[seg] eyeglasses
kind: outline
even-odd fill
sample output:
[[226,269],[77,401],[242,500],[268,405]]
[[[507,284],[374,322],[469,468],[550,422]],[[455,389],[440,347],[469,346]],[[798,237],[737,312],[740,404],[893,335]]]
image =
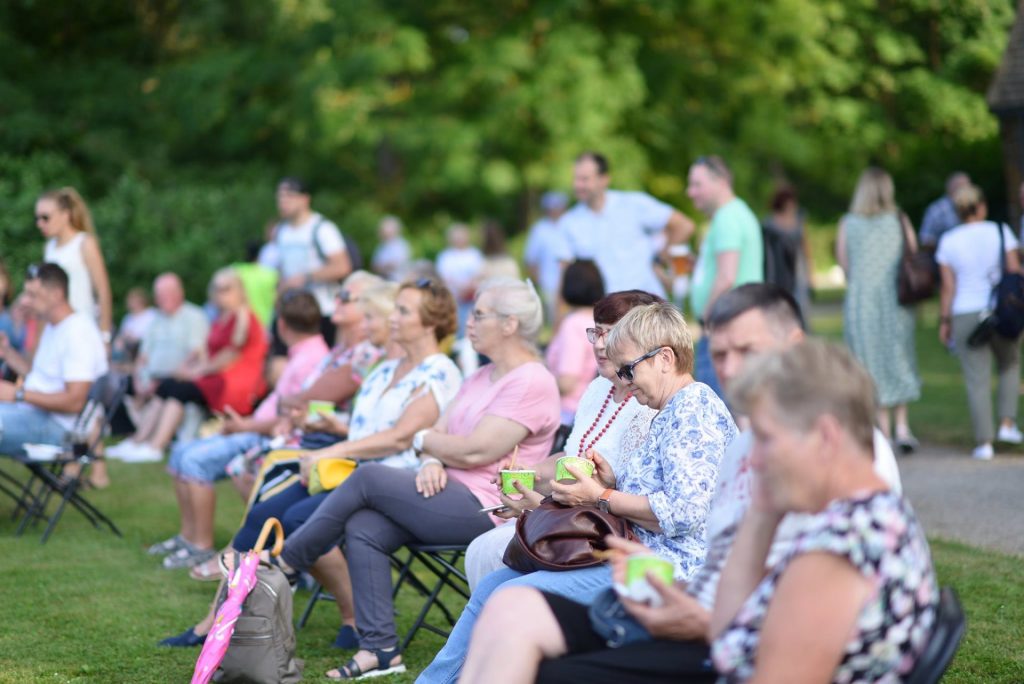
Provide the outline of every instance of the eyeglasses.
[[474,321],[479,322],[485,319],[490,318],[505,318],[509,315],[495,312],[482,312],[476,309],[474,309],[471,314]]
[[35,214],[35,221],[38,223],[47,223],[50,219],[50,214]]
[[609,330],[594,327],[592,328],[587,328],[585,331],[589,343],[594,344],[600,339],[604,337],[608,334]]
[[340,302],[344,304],[351,303],[355,299],[350,291],[346,290],[342,290],[336,295],[336,299]]
[[616,375],[622,380],[630,383],[634,381],[634,371],[635,367],[644,361],[653,357],[659,353],[663,347],[659,347],[650,351],[633,361],[622,366],[616,371]]

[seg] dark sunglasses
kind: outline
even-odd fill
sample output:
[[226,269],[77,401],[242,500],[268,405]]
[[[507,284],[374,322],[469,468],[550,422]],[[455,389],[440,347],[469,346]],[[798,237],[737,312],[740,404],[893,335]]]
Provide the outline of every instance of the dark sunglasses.
[[47,223],[50,218],[50,214],[35,214],[35,221],[38,222]]
[[30,264],[26,269],[26,279],[31,280],[37,279],[39,277],[40,265],[38,264]]
[[346,304],[350,303],[355,300],[350,291],[346,290],[341,290],[336,296],[337,300],[342,303]]
[[591,328],[586,328],[585,331],[589,343],[594,344],[600,339],[608,334],[609,330],[593,327]]
[[622,366],[616,371],[616,375],[625,382],[631,383],[634,379],[634,371],[635,367],[644,361],[653,357],[659,353],[663,347],[659,347],[650,351],[631,362]]

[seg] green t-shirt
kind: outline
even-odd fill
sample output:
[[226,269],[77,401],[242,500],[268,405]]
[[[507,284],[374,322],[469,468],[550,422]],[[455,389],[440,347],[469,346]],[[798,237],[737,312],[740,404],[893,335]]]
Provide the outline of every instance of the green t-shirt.
[[278,274],[275,270],[256,263],[236,263],[232,266],[242,283],[250,307],[260,322],[265,327],[269,325],[277,295],[276,289],[278,280]]
[[690,301],[693,317],[703,318],[717,273],[717,255],[723,252],[738,251],[740,256],[735,286],[751,282],[760,282],[764,280],[763,257],[763,244],[760,223],[747,204],[741,198],[734,198],[716,211],[701,247],[699,258],[694,272]]

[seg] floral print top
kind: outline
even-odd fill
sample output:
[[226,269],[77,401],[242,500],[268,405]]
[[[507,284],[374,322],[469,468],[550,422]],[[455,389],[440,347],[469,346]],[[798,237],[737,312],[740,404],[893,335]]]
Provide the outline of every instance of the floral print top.
[[[394,427],[402,416],[408,406],[425,394],[431,393],[441,414],[450,402],[454,397],[462,384],[462,374],[456,365],[445,355],[438,353],[427,357],[392,385],[400,359],[388,360],[379,364],[363,382],[357,397],[350,424],[348,439],[354,441]],[[412,447],[404,451],[374,460],[390,467],[415,468],[419,462]]]
[[776,585],[790,563],[801,554],[819,552],[835,554],[845,559],[870,581],[874,588],[873,595],[862,608],[845,647],[842,659],[831,680],[836,684],[863,682],[899,683],[915,664],[933,629],[939,593],[925,536],[910,506],[900,495],[887,491],[832,502],[821,512],[809,517],[790,551],[768,573],[741,608],[731,623],[712,645],[712,655],[722,684],[745,682],[753,676],[760,631]]
[[652,422],[646,441],[640,450],[624,458],[616,488],[625,493],[646,496],[662,532],[654,532],[633,525],[639,540],[660,556],[675,563],[677,579],[689,580],[703,563],[706,553],[706,521],[717,482],[719,466],[728,445],[737,434],[737,428],[724,402],[705,383],[693,382],[677,392]]

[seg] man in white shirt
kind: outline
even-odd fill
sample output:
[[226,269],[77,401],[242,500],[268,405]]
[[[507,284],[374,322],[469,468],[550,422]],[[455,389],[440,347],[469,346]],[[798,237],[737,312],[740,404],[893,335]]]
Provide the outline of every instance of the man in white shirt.
[[409,244],[402,236],[402,224],[399,218],[388,214],[382,218],[378,227],[378,233],[379,243],[371,258],[371,267],[373,272],[393,282],[401,282],[404,278],[410,264],[412,252]]
[[[268,251],[268,264],[279,270],[280,278],[278,286],[279,293],[294,288],[306,288],[316,297],[322,313],[321,321],[323,336],[330,347],[334,344],[334,325],[329,321],[335,305],[334,298],[340,290],[340,283],[352,270],[352,262],[341,233],[335,224],[311,209],[311,194],[307,184],[295,177],[286,177],[278,183],[276,194],[279,215],[283,221],[275,228],[273,240],[275,249]],[[275,337],[274,355],[286,355],[286,346]]]
[[524,250],[524,261],[531,277],[537,285],[545,301],[548,320],[554,321],[554,308],[558,299],[561,276],[561,264],[559,260],[562,237],[557,223],[567,207],[568,199],[564,193],[552,191],[544,194],[541,199],[541,205],[544,215],[530,227]]
[[5,336],[0,337],[0,358],[19,375],[25,376],[24,384],[0,381],[0,455],[25,455],[24,444],[29,443],[61,445],[67,432],[71,430],[77,415],[86,404],[92,383],[108,371],[105,346],[95,321],[88,315],[74,312],[68,302],[68,278],[66,272],[57,264],[46,263],[30,266],[25,283],[25,293],[32,310],[46,323],[31,364],[11,347]]
[[694,223],[677,210],[645,193],[609,190],[610,177],[608,160],[597,152],[583,152],[576,160],[573,175],[573,189],[578,202],[560,218],[558,225],[564,237],[559,259],[566,264],[576,259],[593,259],[597,264],[603,277],[606,293],[637,288],[666,298],[665,288],[656,274],[654,264],[656,258],[655,237],[661,233],[665,234],[664,248],[688,241],[693,232]]

